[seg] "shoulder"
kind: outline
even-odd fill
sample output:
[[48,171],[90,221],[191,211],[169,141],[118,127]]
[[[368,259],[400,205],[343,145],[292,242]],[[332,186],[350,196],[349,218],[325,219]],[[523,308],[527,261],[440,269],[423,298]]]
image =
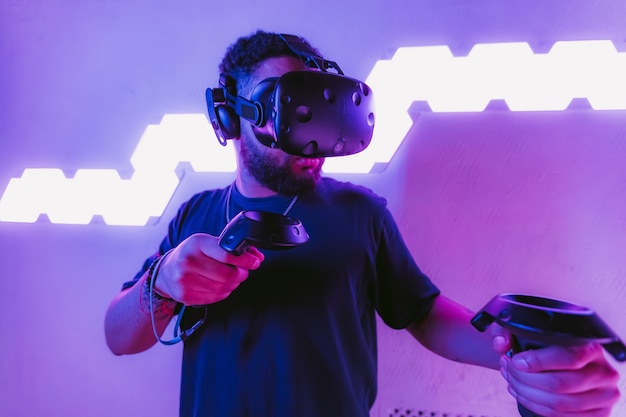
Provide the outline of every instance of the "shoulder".
[[202,191],[195,194],[182,204],[179,209],[179,215],[199,210],[205,210],[217,205],[222,206],[228,190],[228,187],[224,188]]
[[349,182],[341,181],[333,178],[325,177],[320,180],[318,187],[318,192],[322,198],[326,198],[336,204],[343,204],[363,206],[370,206],[382,208],[386,208],[387,204],[387,200],[370,189],[366,187]]
[[194,233],[200,232],[212,234],[218,234],[225,225],[225,219],[224,212],[228,187],[221,189],[207,190],[195,194],[186,201],[180,205],[174,218],[170,221],[168,234],[172,245],[175,245],[188,236]]

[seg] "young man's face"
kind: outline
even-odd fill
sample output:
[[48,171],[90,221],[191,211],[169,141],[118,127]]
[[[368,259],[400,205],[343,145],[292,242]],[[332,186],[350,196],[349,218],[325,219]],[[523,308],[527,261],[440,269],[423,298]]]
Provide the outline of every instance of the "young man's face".
[[[320,178],[324,158],[307,158],[290,155],[279,149],[273,149],[263,145],[256,139],[250,123],[241,123],[240,159],[241,163],[240,168],[250,174],[258,183],[275,192],[285,195],[296,195],[312,189]],[[264,60],[254,74],[253,85],[267,78],[280,76],[286,72],[306,69],[299,59],[294,57],[277,57]]]

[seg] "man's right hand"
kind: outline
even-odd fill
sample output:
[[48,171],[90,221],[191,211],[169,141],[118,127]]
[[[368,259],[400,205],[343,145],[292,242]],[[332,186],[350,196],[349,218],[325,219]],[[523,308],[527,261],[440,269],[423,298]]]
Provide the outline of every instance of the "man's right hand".
[[247,279],[250,271],[258,268],[264,259],[264,255],[256,247],[248,247],[245,252],[238,256],[232,254],[226,251],[219,246],[217,237],[208,234],[198,233],[190,236],[167,254],[163,259],[154,282],[154,291],[158,294],[176,301],[188,306],[193,306],[211,304],[227,298],[241,283]]

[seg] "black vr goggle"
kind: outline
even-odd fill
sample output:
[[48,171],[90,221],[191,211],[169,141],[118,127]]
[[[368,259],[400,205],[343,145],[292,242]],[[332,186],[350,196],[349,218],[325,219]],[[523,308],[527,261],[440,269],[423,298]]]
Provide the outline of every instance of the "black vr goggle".
[[[374,125],[374,105],[372,91],[364,82],[344,76],[338,65],[319,56],[298,37],[291,35],[280,35],[288,46],[307,66],[318,70],[292,71],[275,78],[265,79],[256,86],[249,100],[230,93],[223,76],[220,80],[221,87],[206,90],[206,99],[210,121],[221,144],[225,146],[227,139],[238,137],[240,133],[240,117],[250,122],[257,139],[265,146],[280,149],[289,154],[307,157],[329,157],[355,154],[365,149],[371,141]],[[327,72],[331,67],[336,73]]]

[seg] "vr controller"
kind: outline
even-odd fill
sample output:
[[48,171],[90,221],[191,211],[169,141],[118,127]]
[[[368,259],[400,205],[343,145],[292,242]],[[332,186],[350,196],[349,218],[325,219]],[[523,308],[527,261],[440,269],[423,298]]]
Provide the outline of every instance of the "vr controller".
[[[539,348],[551,345],[568,346],[582,345],[591,342],[601,344],[608,353],[615,359],[621,362],[626,361],[626,347],[619,338],[595,312],[585,307],[559,300],[519,294],[500,294],[487,303],[471,320],[472,325],[480,331],[485,331],[491,323],[496,322],[514,335],[516,344],[514,352]],[[522,417],[542,417],[535,413],[518,403],[518,409]]]
[[[242,254],[248,246],[252,245],[260,248],[276,250],[292,248],[307,243],[309,236],[299,220],[284,215],[261,211],[243,211],[234,217],[223,229],[218,239],[218,244],[225,250],[238,256]],[[193,308],[204,308],[204,315],[189,328],[181,331],[181,321],[187,306],[182,305],[174,330],[174,337],[168,341],[160,338],[153,324],[155,338],[164,345],[173,345],[185,340],[204,324],[208,314],[207,306],[193,306]]]
[[218,239],[218,244],[225,250],[236,255],[241,255],[249,245],[265,249],[278,250],[292,248],[306,243],[309,237],[301,222],[294,218],[274,213],[262,211],[242,211],[231,220],[222,231]]

